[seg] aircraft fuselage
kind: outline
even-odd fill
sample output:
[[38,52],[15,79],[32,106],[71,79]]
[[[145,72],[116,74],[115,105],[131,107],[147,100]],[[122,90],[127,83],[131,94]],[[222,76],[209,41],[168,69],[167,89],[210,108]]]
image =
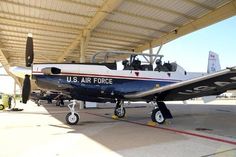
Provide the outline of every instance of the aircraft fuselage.
[[[34,64],[32,76],[36,80],[36,84],[41,88],[51,90],[62,91],[63,93],[67,93],[76,99],[86,101],[104,102],[111,101],[115,101],[115,99],[124,99],[124,95],[131,93],[139,92],[144,91],[174,83],[203,75],[202,73],[186,73],[181,67],[174,72],[143,71],[135,70],[113,70],[104,65],[74,64]],[[51,67],[57,68],[61,70],[60,74],[49,74],[45,75],[42,71],[46,68],[53,68]]]

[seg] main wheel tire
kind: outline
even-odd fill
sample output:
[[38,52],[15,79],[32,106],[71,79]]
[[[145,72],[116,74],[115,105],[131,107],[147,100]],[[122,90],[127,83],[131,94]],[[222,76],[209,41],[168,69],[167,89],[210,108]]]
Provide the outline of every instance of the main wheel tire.
[[67,114],[66,117],[66,122],[70,125],[76,125],[78,123],[79,119],[80,119],[78,114],[76,113],[75,112],[73,116],[71,112]]
[[4,108],[4,105],[0,105],[0,110],[4,110],[5,106]]
[[163,115],[160,110],[161,109],[156,108],[158,109],[155,109],[152,111],[151,118],[153,122],[157,122],[159,124],[163,124],[165,121],[165,119]]
[[123,111],[121,107],[116,107],[114,111],[114,113],[118,118],[122,118],[125,117],[126,113],[126,111],[124,107],[123,106]]

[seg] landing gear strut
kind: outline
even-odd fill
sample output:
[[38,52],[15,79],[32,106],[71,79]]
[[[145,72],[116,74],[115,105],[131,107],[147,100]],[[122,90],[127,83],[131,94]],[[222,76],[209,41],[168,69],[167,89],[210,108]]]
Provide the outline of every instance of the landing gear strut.
[[166,106],[164,102],[158,102],[157,100],[157,104],[152,111],[151,118],[153,122],[158,122],[156,123],[162,124],[164,123],[166,119],[172,119],[173,117],[171,113],[167,107]]
[[40,100],[36,100],[35,103],[38,105],[36,106],[40,106],[41,105],[41,101]]
[[66,122],[70,125],[76,125],[78,122],[80,118],[79,113],[75,112],[75,110],[76,100],[73,100],[72,103],[68,104],[68,106],[70,110],[70,111],[66,116]]
[[58,106],[63,107],[64,105],[64,100],[62,99],[58,99],[56,102],[56,106]]
[[115,110],[114,111],[114,115],[118,117],[118,118],[122,118],[125,117],[126,111],[124,107],[124,101],[122,101],[118,100],[116,104]]

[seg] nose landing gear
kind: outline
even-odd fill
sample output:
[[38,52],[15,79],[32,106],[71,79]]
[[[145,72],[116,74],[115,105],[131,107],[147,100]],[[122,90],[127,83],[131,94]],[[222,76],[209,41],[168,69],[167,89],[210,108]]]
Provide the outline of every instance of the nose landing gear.
[[70,111],[66,116],[66,122],[70,125],[76,125],[79,121],[80,118],[79,113],[75,112],[75,110],[76,100],[73,100],[72,103],[68,104],[68,106],[70,110]]

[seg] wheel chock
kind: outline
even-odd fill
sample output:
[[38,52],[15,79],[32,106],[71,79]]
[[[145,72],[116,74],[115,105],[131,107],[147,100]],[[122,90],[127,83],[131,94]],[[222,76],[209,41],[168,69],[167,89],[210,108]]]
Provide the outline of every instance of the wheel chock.
[[116,120],[119,119],[116,115],[112,115],[112,119]]
[[166,125],[171,125],[171,121],[166,120],[164,123]]
[[148,121],[147,124],[149,126],[153,126],[153,127],[158,125],[158,123],[152,121]]

